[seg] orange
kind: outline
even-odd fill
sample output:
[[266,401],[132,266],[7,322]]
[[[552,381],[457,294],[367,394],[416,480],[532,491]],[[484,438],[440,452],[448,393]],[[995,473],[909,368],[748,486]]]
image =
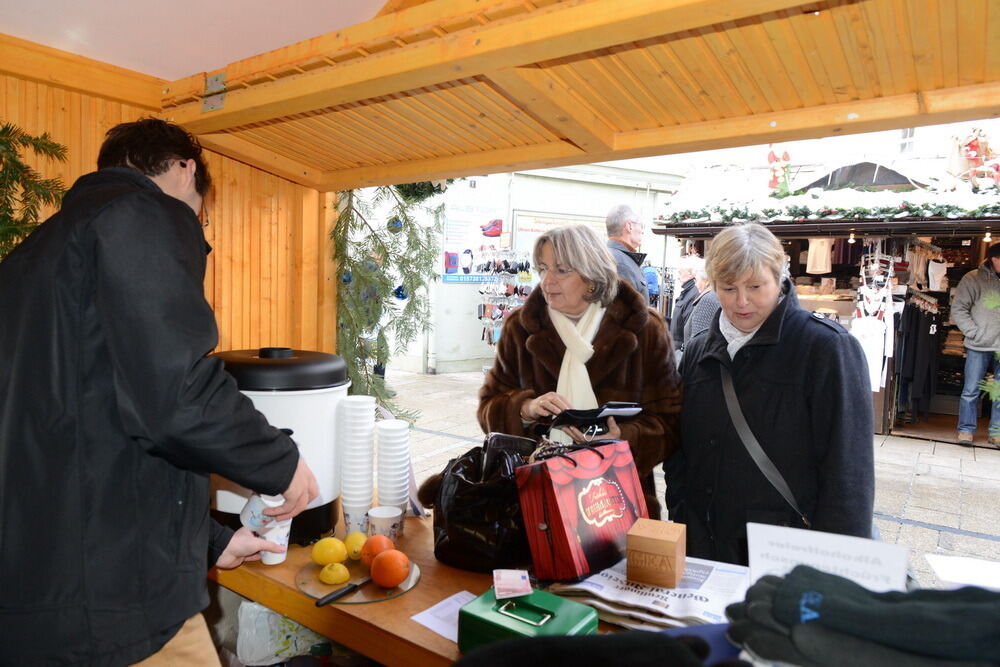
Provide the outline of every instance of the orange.
[[373,581],[378,585],[384,588],[393,588],[400,585],[408,576],[410,572],[410,561],[404,553],[395,549],[388,549],[377,554],[372,561],[370,572]]
[[361,561],[365,566],[370,568],[375,557],[379,553],[385,550],[394,548],[394,544],[388,537],[380,535],[373,535],[367,539],[361,551]]

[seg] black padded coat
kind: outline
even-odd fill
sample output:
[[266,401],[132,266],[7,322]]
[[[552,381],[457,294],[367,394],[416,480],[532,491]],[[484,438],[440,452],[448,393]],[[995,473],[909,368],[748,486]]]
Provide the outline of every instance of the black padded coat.
[[794,292],[786,282],[787,295],[754,336],[731,360],[716,317],[711,327],[688,342],[681,365],[684,400],[681,413],[681,439],[679,451],[664,464],[667,486],[666,499],[670,519],[687,524],[687,555],[741,564],[747,563],[746,522],[802,527],[802,522],[754,464],[732,424],[721,387],[720,363],[730,367],[743,413],[753,433],[789,485],[798,504],[816,530],[866,537],[871,535],[874,487],[872,397],[865,358],[858,341],[838,324],[812,315],[799,306]]
[[47,220],[0,264],[0,653],[3,664],[35,665],[66,664],[122,665],[138,661],[160,649],[184,620],[207,607],[206,570],[231,535],[209,520],[209,472],[216,472],[259,492],[274,494],[286,490],[299,460],[294,443],[257,412],[211,352],[219,340],[213,314],[202,293],[207,247],[199,221],[188,205],[163,193],[152,181],[134,170],[111,168],[81,177],[67,194],[60,212]]

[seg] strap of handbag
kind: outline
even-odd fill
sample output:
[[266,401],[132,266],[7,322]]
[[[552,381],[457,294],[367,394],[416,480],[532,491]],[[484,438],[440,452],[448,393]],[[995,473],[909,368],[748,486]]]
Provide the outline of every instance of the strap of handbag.
[[748,425],[740,406],[730,371],[724,364],[720,364],[720,369],[723,391],[730,416],[742,443],[759,469],[771,484],[798,515],[806,528],[811,528],[811,523],[800,509],[790,488],[781,474],[761,446]]

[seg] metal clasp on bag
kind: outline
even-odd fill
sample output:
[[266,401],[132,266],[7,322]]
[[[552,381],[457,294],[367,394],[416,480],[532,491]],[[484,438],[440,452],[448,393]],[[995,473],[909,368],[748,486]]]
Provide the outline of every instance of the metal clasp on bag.
[[[552,613],[544,613],[539,621],[535,621],[519,616],[512,612],[518,608],[514,600],[510,600],[497,608],[497,612],[504,615],[536,627],[539,627],[543,625],[553,618]],[[509,607],[513,611],[509,611],[508,612]]]

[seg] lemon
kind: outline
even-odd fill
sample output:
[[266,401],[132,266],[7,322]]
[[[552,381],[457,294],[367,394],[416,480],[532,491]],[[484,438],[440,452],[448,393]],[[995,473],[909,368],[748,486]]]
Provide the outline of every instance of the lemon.
[[354,560],[359,560],[361,557],[361,552],[364,545],[367,540],[367,536],[363,533],[359,532],[353,532],[345,537],[345,545],[347,549],[348,557]]
[[335,585],[344,583],[349,580],[350,576],[348,569],[341,563],[331,563],[324,566],[320,572],[319,578],[324,584]]
[[327,537],[321,539],[314,544],[312,548],[311,555],[312,559],[316,564],[324,566],[334,563],[341,563],[347,559],[347,549],[344,542],[334,537]]

